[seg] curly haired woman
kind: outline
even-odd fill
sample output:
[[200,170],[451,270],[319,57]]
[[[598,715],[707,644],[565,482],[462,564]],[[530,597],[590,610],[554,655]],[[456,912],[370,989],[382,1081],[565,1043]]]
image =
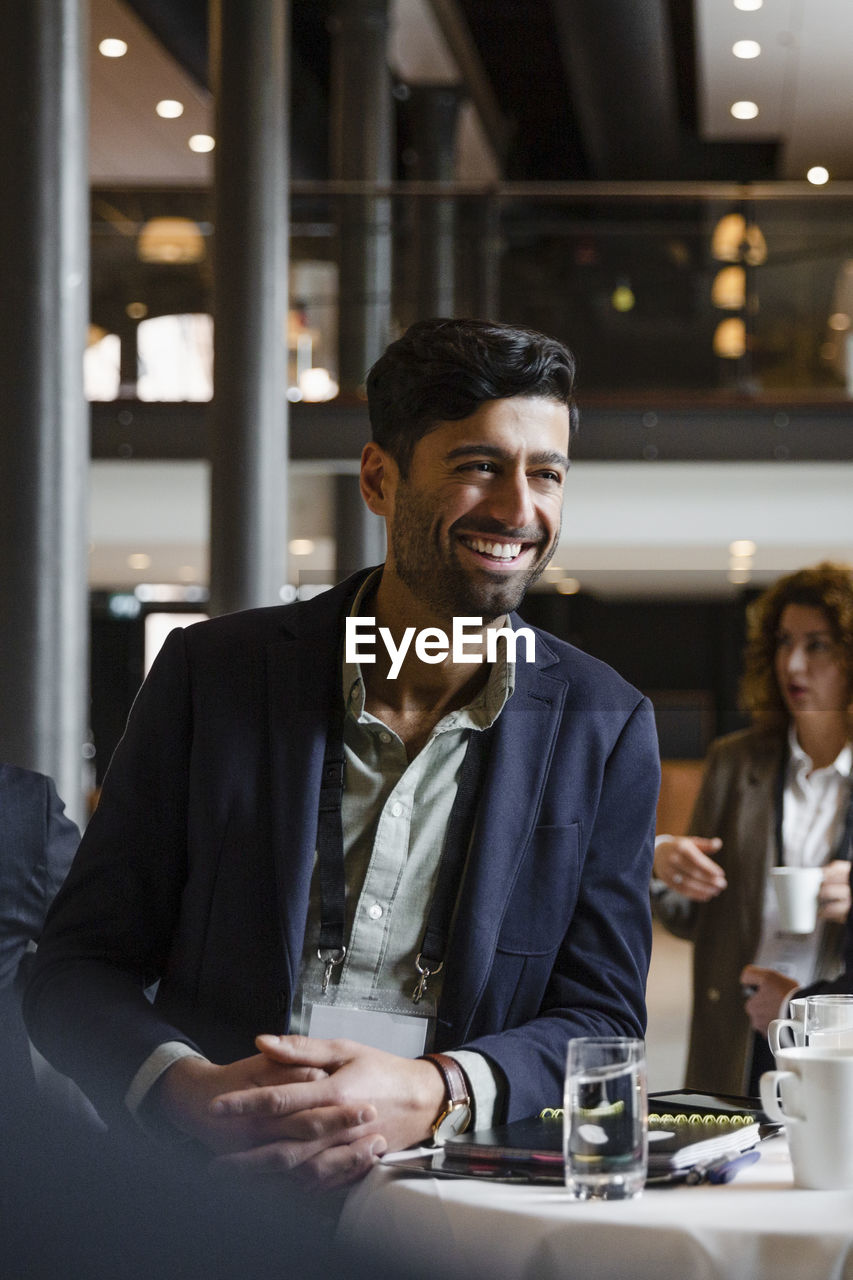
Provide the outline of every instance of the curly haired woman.
[[[841,940],[851,902],[850,861],[853,854],[853,804],[851,798],[853,715],[853,570],[843,565],[824,563],[783,577],[749,606],[741,703],[753,726],[712,743],[687,838],[657,837],[652,893],[655,912],[670,931],[694,942],[693,1008],[686,1079],[691,1088],[738,1094],[757,1092],[757,1076],[772,1063],[764,1033],[792,991],[816,980],[834,977],[841,967]],[[818,924],[812,934],[781,932],[769,871],[774,865],[823,865]]]

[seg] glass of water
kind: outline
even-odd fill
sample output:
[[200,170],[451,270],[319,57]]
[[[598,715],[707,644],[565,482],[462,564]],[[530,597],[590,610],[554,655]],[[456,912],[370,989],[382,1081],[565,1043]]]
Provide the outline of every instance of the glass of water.
[[584,1037],[569,1041],[564,1098],[564,1149],[566,1186],[572,1197],[580,1199],[625,1199],[640,1195],[645,1182],[647,1167],[647,1094],[645,1048],[642,1040],[620,1037]]

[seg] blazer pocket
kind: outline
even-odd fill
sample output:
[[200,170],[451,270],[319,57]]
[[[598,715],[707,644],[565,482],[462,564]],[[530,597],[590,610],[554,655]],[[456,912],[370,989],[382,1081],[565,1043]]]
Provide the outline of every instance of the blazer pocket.
[[579,823],[562,826],[540,826],[535,828],[513,885],[497,941],[497,950],[507,953],[532,956],[552,953],[559,947],[569,926],[577,900],[579,880]]

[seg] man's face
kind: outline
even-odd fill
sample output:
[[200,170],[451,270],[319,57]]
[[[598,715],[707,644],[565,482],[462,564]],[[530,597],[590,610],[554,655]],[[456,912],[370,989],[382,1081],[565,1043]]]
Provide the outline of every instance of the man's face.
[[517,607],[530,584],[540,576],[554,553],[559,537],[564,483],[568,466],[569,417],[567,407],[553,400],[535,397],[516,397],[486,402],[466,419],[444,423],[423,437],[415,447],[407,480],[396,476],[389,526],[388,567],[428,610],[439,617],[478,616],[488,622]]

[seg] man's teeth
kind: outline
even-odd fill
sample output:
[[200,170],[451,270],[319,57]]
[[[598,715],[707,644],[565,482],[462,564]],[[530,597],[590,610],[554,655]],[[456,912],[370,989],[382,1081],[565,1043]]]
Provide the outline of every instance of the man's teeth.
[[521,552],[522,543],[506,543],[490,542],[475,538],[465,539],[467,545],[479,553],[488,555],[494,558],[499,558],[508,560],[516,558]]

